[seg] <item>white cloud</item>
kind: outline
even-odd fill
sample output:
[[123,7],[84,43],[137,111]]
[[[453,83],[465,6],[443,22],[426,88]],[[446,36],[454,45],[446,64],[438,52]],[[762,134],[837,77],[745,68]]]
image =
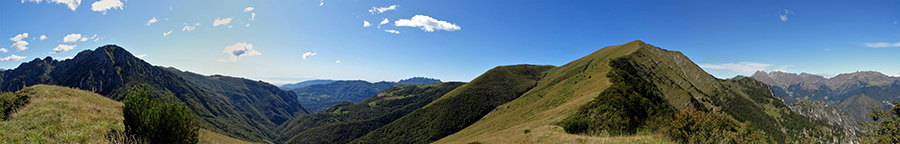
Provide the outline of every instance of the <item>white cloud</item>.
[[250,24],[246,24],[246,27],[249,27]]
[[250,19],[251,21],[255,21],[255,15],[256,15],[254,11],[252,14],[251,12],[251,18]]
[[[64,4],[68,6],[72,11],[75,11],[80,4],[81,2],[81,0],[48,0],[48,3]],[[25,3],[26,1],[31,2],[39,3],[43,0],[23,0],[20,2]]]
[[44,35],[41,35],[39,39],[42,41],[48,38]]
[[95,2],[90,6],[92,6],[91,10],[101,12],[105,15],[107,10],[112,9],[118,8],[119,10],[123,9],[124,4],[119,0],[101,0]]
[[783,13],[779,12],[780,13],[779,16],[781,21],[786,22],[788,19],[787,15],[792,14],[793,14],[793,12],[786,9],[785,9]]
[[243,12],[249,12],[255,9],[253,8],[255,7],[250,6],[252,7],[248,7],[243,10]]
[[171,31],[165,32],[164,31],[163,35],[166,36],[172,33],[172,30],[169,30]]
[[419,27],[423,30],[429,32],[433,32],[435,29],[449,31],[456,31],[462,29],[458,26],[450,23],[446,21],[440,21],[428,16],[420,15],[416,15],[410,19],[401,19],[394,22],[396,27],[397,26]]
[[320,2],[319,6],[322,6],[324,4],[324,0],[320,0]]
[[311,56],[318,55],[316,53],[308,52],[304,54],[303,53],[302,57],[304,60]]
[[401,32],[394,30],[385,30],[385,32],[394,33],[394,34],[398,34]]
[[26,56],[22,56],[12,55],[4,58],[0,58],[0,61],[20,61],[28,57]]
[[158,21],[157,20],[154,16],[152,19],[148,21],[146,25],[148,25],[148,26]]
[[334,63],[341,64],[341,62],[342,61],[338,60]]
[[382,13],[389,10],[396,10],[396,8],[400,6],[396,5],[390,5],[392,6],[382,7],[373,7],[369,10],[368,11],[373,14],[378,13]]
[[216,61],[225,62],[229,62],[227,61],[235,62],[244,56],[251,56],[260,55],[262,54],[254,50],[252,44],[249,44],[239,42],[232,46],[226,46],[223,52],[229,54],[230,56],[228,60],[223,59],[219,59]]
[[60,44],[55,48],[52,50],[55,52],[63,52],[68,51],[73,49],[78,46],[76,45],[68,45]]
[[384,18],[383,21],[381,21],[378,25],[379,29],[380,27],[380,26],[385,24],[389,23],[389,22],[388,18]]
[[900,42],[895,43],[883,42],[878,42],[876,43],[864,43],[865,46],[875,48],[893,47],[900,47]]
[[213,26],[215,27],[221,25],[226,25],[230,23],[232,19],[231,17],[229,18],[223,19],[217,18],[214,22]]
[[369,22],[364,20],[364,24],[363,27],[368,27],[372,25],[369,23]]
[[87,37],[83,37],[83,39],[82,37],[80,41],[82,41],[83,42],[88,40],[88,38]]
[[735,64],[736,63],[716,64],[700,64],[699,66],[703,68],[712,69],[725,69],[729,70],[743,74],[748,75],[752,74],[757,71],[764,71],[770,64],[757,63],[753,62],[742,62]]
[[70,34],[68,35],[63,38],[63,42],[68,42],[66,43],[72,42],[76,42],[83,37],[81,37],[81,34],[80,34]]
[[10,39],[10,40],[15,42],[19,41],[23,41],[21,40],[28,37],[28,33],[23,33],[18,35],[17,35],[11,38]]
[[897,21],[892,22],[895,24],[896,24],[899,22]]
[[23,34],[19,34],[9,39],[14,42],[10,47],[12,48],[16,48],[18,52],[19,51],[27,50],[28,49],[27,45],[29,44],[28,42],[21,40],[28,37],[28,33],[21,33]]
[[4,48],[0,48],[0,52],[6,53],[7,51],[8,53],[8,49]]
[[146,54],[143,54],[139,55],[134,56],[138,58],[142,58],[148,55]]
[[201,24],[197,23],[193,26],[188,25],[185,23],[184,22],[185,27],[181,30],[184,31],[191,31],[195,29],[196,27],[201,26],[199,25]]

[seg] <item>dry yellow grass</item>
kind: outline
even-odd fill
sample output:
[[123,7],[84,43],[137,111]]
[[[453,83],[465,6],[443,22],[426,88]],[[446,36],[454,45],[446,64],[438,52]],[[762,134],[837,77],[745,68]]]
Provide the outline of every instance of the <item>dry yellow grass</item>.
[[[578,110],[578,108],[590,101],[609,86],[609,80],[605,77],[609,69],[608,61],[614,58],[629,54],[637,50],[643,46],[643,42],[636,41],[621,45],[606,47],[591,54],[562,66],[548,72],[546,77],[542,78],[537,86],[514,101],[500,106],[493,112],[484,118],[464,129],[454,134],[435,142],[436,143],[467,143],[476,141],[489,144],[496,143],[672,143],[663,136],[654,134],[631,136],[623,136],[611,137],[578,135],[566,133],[561,127],[555,125]],[[527,129],[530,133],[524,133]]]
[[[30,96],[29,102],[16,112],[10,115],[8,120],[0,122],[0,143],[110,143],[107,136],[112,131],[124,131],[122,111],[123,103],[115,101],[92,92],[58,86],[36,85],[22,90],[16,93]],[[210,143],[214,144],[225,143],[249,143],[206,130],[201,128],[200,135],[200,143]]]

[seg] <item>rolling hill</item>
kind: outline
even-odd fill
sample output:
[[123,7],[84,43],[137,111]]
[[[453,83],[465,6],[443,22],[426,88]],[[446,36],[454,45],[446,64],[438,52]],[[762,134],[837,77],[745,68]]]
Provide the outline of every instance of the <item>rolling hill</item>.
[[199,118],[202,125],[208,130],[243,140],[259,142],[275,138],[274,128],[285,121],[308,112],[302,105],[295,100],[296,96],[294,93],[283,91],[272,85],[257,81],[219,76],[202,76],[151,65],[144,61],[134,56],[123,48],[115,45],[106,45],[93,50],[87,50],[80,52],[73,58],[60,61],[48,57],[27,62],[14,69],[0,71],[0,91],[9,92],[17,91],[29,86],[42,84],[63,86],[86,90],[100,94],[114,100],[122,100],[127,91],[135,85],[148,84],[160,94],[173,95],[188,105]]

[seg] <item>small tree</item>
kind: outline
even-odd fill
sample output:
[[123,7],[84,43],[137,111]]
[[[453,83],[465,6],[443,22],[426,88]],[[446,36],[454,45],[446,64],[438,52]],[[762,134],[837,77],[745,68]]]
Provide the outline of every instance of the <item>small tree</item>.
[[858,122],[858,124],[864,126],[864,135],[861,139],[861,143],[900,143],[900,107],[896,107],[900,104],[900,102],[894,100],[894,107],[889,110],[882,110],[878,109],[877,105],[873,103],[872,106],[872,111],[868,113],[872,118],[873,121],[867,122]]
[[123,108],[124,123],[127,133],[145,138],[150,140],[154,143],[198,143],[198,133],[199,129],[197,120],[193,116],[192,112],[185,104],[177,102],[172,96],[164,96],[158,97],[148,85],[145,84],[141,86],[136,86],[126,95],[125,104]]

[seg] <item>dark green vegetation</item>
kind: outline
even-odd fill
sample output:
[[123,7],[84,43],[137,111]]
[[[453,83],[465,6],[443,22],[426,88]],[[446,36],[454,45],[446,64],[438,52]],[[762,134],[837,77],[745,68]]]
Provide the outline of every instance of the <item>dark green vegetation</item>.
[[29,96],[25,95],[20,95],[15,93],[9,92],[5,92],[1,94],[0,95],[0,120],[7,120],[9,115],[26,104],[28,103]]
[[151,88],[146,85],[134,87],[126,96],[124,103],[123,110],[124,123],[127,133],[139,136],[152,141],[152,143],[168,143],[173,144],[194,143],[198,143],[199,126],[192,112],[185,104],[176,102],[172,96],[158,96],[153,93]]
[[309,80],[297,83],[291,84],[286,84],[278,87],[281,89],[286,90],[290,90],[302,88],[307,87],[312,85],[327,84],[334,82],[335,82],[335,80],[319,79],[315,80]]
[[457,88],[431,103],[402,117],[355,140],[350,143],[429,143],[459,131],[477,121],[502,104],[515,99],[535,86],[545,72],[555,66],[521,65],[512,66],[501,66],[490,70],[466,84]]
[[0,71],[0,90],[7,92],[16,91],[28,86],[43,84],[56,85],[81,89],[97,93],[115,100],[123,100],[128,91],[134,86],[146,84],[158,95],[172,95],[180,102],[184,103],[194,112],[203,128],[232,137],[244,140],[259,142],[276,138],[275,127],[288,120],[308,112],[295,100],[296,94],[289,92],[283,91],[272,85],[263,82],[220,76],[201,76],[185,72],[179,73],[174,70],[152,65],[135,57],[123,48],[113,45],[106,45],[93,50],[86,50],[79,53],[73,58],[61,61],[54,60],[49,57],[42,59],[37,59],[22,64],[16,69]]
[[880,108],[885,108],[889,107],[888,101],[900,100],[900,77],[891,77],[878,72],[870,71],[861,71],[850,73],[840,74],[827,79],[822,76],[804,73],[798,74],[780,72],[776,71],[767,73],[758,70],[752,77],[773,87],[773,91],[775,96],[781,97],[789,104],[797,102],[803,99],[810,101],[821,101],[831,105],[838,105],[860,121],[866,121],[871,120],[867,114],[868,108],[872,102],[876,103]]
[[370,97],[368,99],[355,103],[343,102],[330,108],[325,112],[307,115],[302,115],[283,125],[278,128],[283,136],[275,141],[286,143],[345,143],[362,136],[371,131],[386,125],[403,116],[432,102],[447,93],[464,84],[457,82],[450,82],[425,85],[397,85]]
[[900,102],[894,100],[893,104],[895,107],[885,110],[879,109],[877,105],[873,104],[871,106],[871,112],[869,112],[870,117],[872,121],[866,122],[857,122],[861,125],[865,126],[864,136],[861,138],[861,142],[866,143],[900,143],[900,107],[896,107]]
[[[847,140],[840,128],[807,118],[792,111],[770,92],[771,87],[759,81],[742,77],[724,80],[716,79],[703,71],[680,53],[668,51],[645,44],[642,48],[630,54],[608,62],[612,69],[607,75],[612,85],[563,123],[564,128],[570,120],[576,126],[583,126],[586,120],[588,128],[578,128],[572,132],[584,130],[590,134],[600,134],[607,133],[611,135],[633,134],[642,129],[652,132],[659,127],[669,127],[671,136],[674,140],[684,142],[711,142],[707,140],[731,140],[742,141],[762,139],[756,130],[764,134],[767,142],[774,143],[807,142],[843,142]],[[706,131],[694,129],[685,129],[685,124],[689,125],[712,128],[714,130]],[[693,109],[679,117],[674,117],[676,108],[680,110]],[[674,119],[683,122],[677,125],[666,125]],[[707,135],[700,138],[687,137],[698,133]]]
[[[297,94],[299,102],[313,113],[316,113],[324,111],[334,105],[344,101],[348,101],[352,103],[361,101],[386,89],[398,85],[426,84],[439,83],[442,82],[437,79],[417,77],[407,79],[403,79],[398,82],[388,82],[384,81],[380,82],[372,83],[360,80],[344,81],[334,81],[322,84],[311,85],[290,90]],[[301,82],[300,84],[309,84],[306,82]]]

